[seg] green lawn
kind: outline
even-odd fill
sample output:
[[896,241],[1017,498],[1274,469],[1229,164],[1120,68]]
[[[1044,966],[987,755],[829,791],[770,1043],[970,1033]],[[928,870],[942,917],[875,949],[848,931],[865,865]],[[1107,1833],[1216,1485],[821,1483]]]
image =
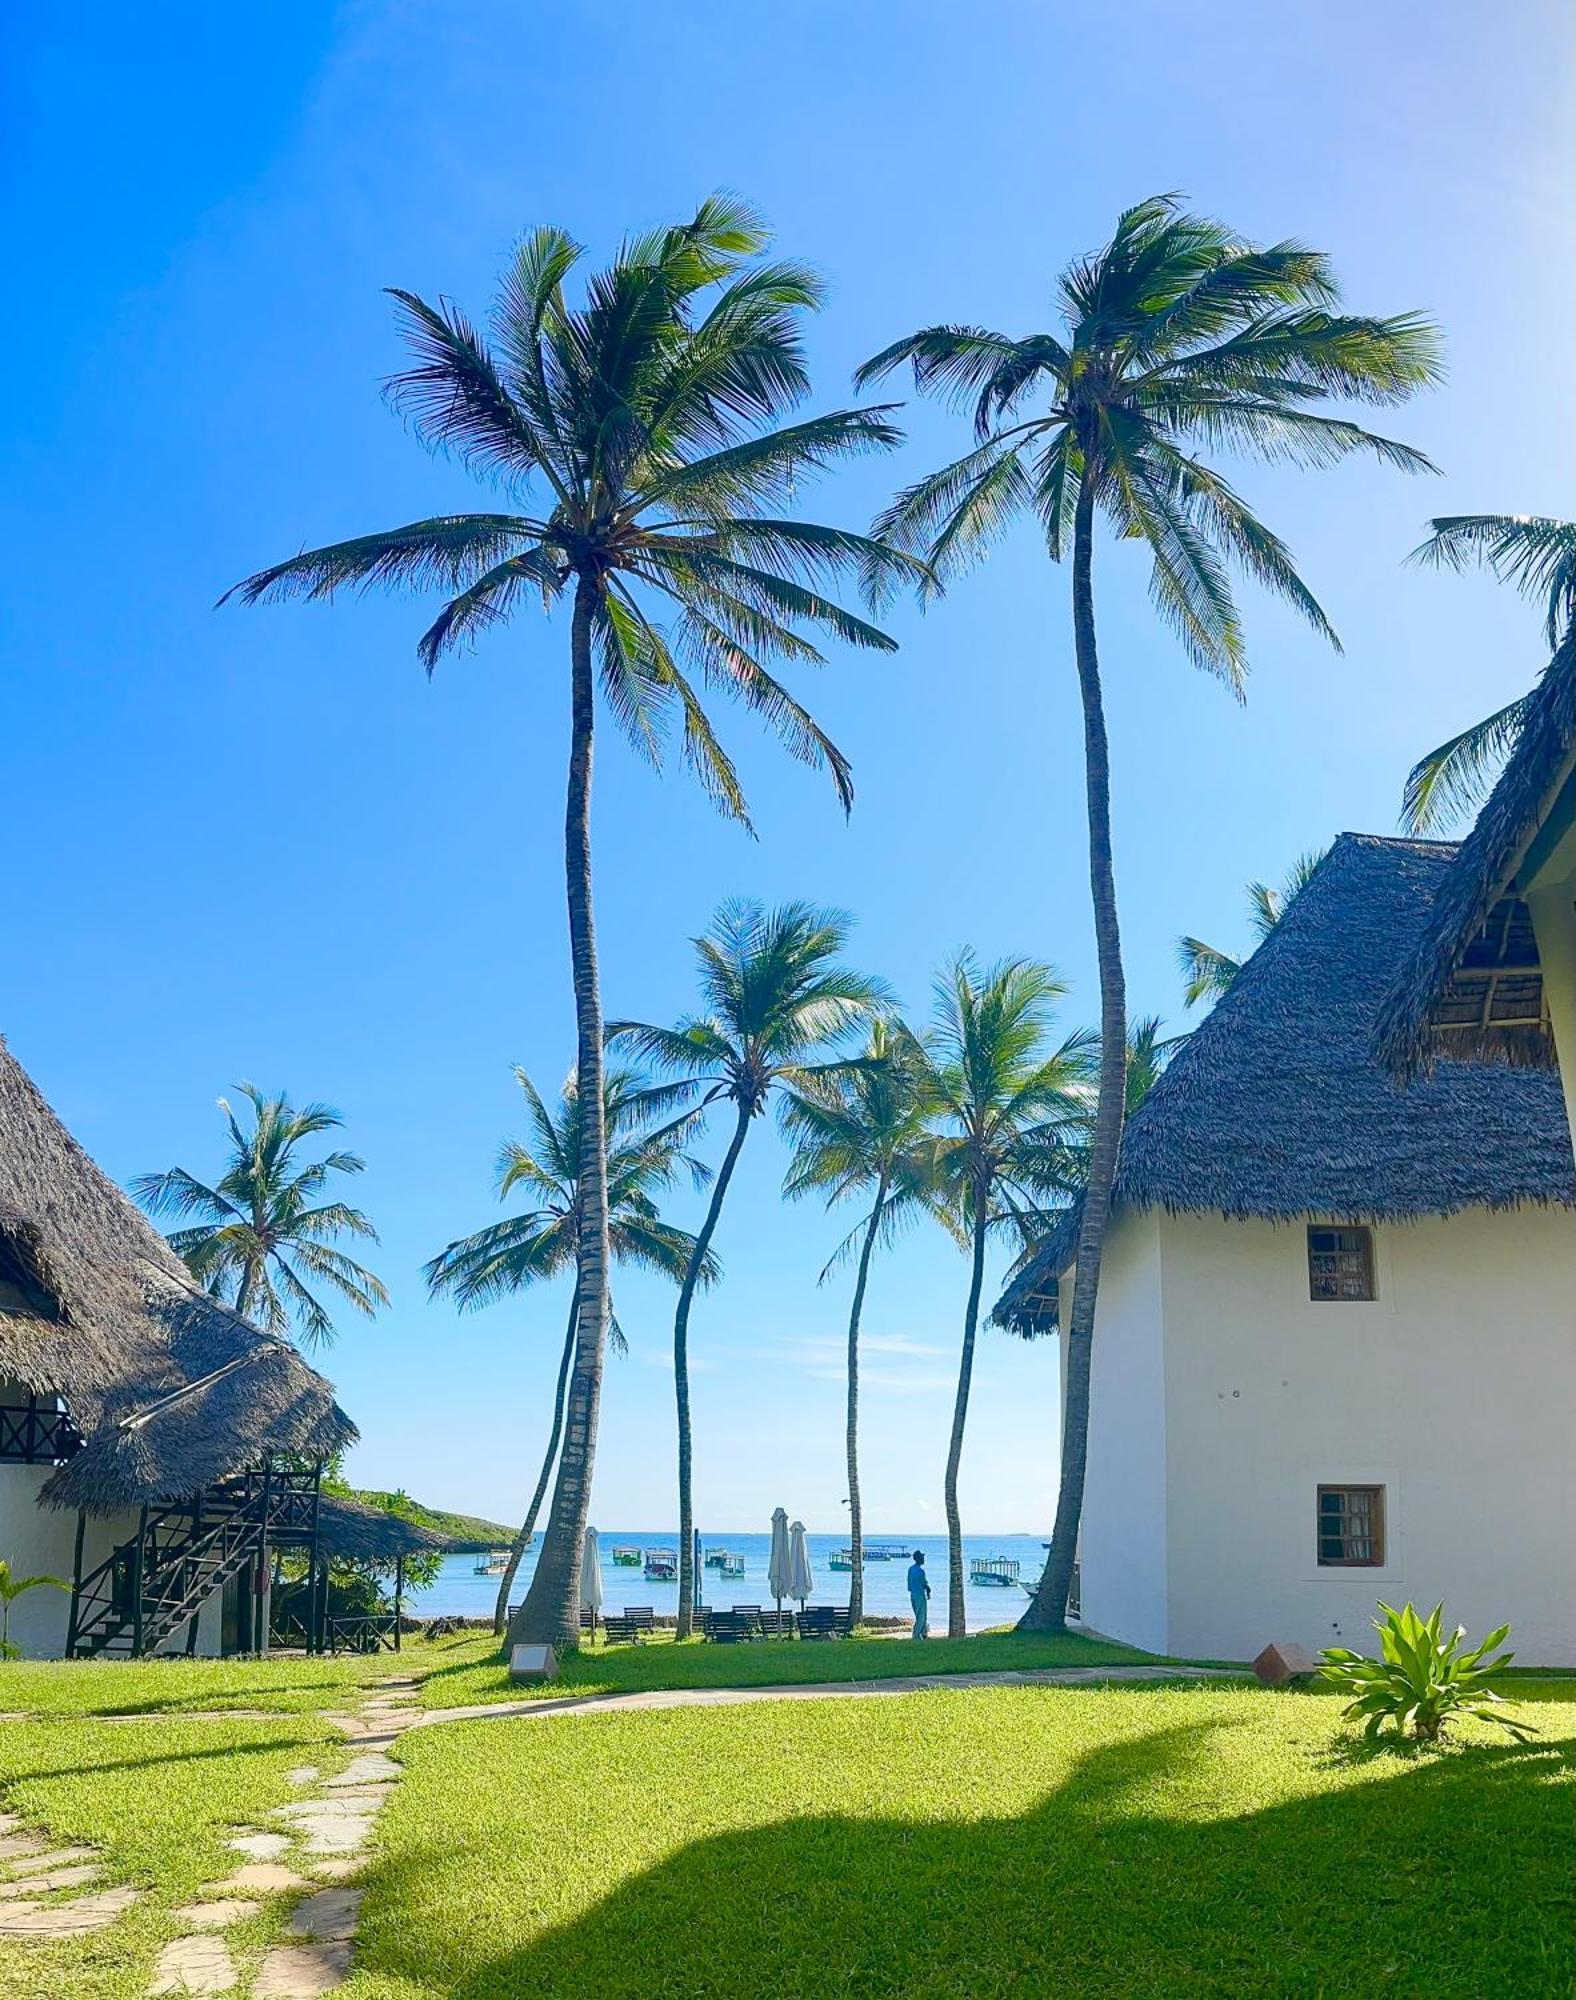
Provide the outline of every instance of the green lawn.
[[955,2000],[1040,1996],[1297,1996],[1297,2000],[1569,1995],[1573,1971],[1571,1684],[1516,1683],[1543,1733],[1526,1748],[1477,1728],[1444,1753],[1355,1755],[1335,1697],[1230,1686],[952,1690],[889,1699],[454,1725],[404,1739],[408,1775],[384,1819],[364,1917],[362,1958],[345,2000],[503,2000],[550,1995],[699,2000],[759,1991],[791,2000],[850,1995]]
[[721,1646],[697,1641],[676,1644],[670,1631],[635,1646],[590,1646],[562,1661],[560,1677],[551,1684],[511,1683],[503,1657],[488,1643],[475,1638],[454,1641],[451,1656],[438,1641],[423,1657],[432,1670],[421,1695],[427,1707],[446,1707],[505,1700],[719,1686],[758,1686],[792,1682],[875,1681],[912,1675],[1143,1662],[1152,1657],[1118,1644],[1068,1634],[1056,1637],[1020,1636],[1004,1629],[955,1641],[940,1639],[917,1644],[905,1639],[866,1637],[830,1642],[773,1641]]

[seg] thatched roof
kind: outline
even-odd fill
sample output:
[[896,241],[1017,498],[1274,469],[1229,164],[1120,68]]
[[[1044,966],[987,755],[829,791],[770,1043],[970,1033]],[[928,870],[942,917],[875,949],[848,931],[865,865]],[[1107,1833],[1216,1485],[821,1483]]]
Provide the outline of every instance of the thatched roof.
[[[50,1477],[41,1496],[51,1504],[94,1511],[177,1499],[255,1463],[268,1451],[332,1452],[355,1438],[355,1428],[334,1403],[330,1385],[289,1346],[267,1336],[203,1292],[151,1224],[78,1146],[0,1040],[0,1376],[64,1398],[85,1446]],[[164,1400],[192,1384],[203,1385],[160,1408]],[[145,1423],[125,1422],[152,1409]]]
[[[1454,846],[1343,834],[1228,992],[1182,1047],[1126,1129],[1115,1191],[1117,1207],[1277,1219],[1398,1220],[1482,1208],[1576,1204],[1576,1166],[1558,1080],[1545,1072],[1490,1063],[1455,1063],[1403,1090],[1380,1068],[1371,1041],[1375,1011],[1395,972],[1432,920],[1437,896],[1457,857]],[[993,1316],[1021,1333],[1043,1332],[1056,1325],[1056,1283],[1072,1261],[1078,1218],[1072,1212],[1007,1289]]]
[[324,1493],[319,1502],[320,1545],[327,1554],[349,1560],[379,1562],[453,1548],[452,1538],[348,1497]]
[[1516,891],[1516,876],[1561,794],[1576,786],[1576,640],[1573,635],[1557,651],[1538,688],[1514,750],[1471,832],[1441,882],[1430,917],[1398,965],[1375,1021],[1375,1045],[1384,1064],[1403,1079],[1414,1076],[1441,1056],[1553,1067],[1554,1051],[1530,921]]

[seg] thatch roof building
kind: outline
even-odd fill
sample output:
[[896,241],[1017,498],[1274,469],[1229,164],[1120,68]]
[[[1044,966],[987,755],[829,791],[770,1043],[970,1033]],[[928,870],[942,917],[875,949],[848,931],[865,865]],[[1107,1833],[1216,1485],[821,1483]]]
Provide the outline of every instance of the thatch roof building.
[[[1134,1116],[1124,1139],[1092,1342],[1086,1491],[1078,1551],[1082,1615],[1090,1629],[1166,1655],[1248,1659],[1270,1641],[1365,1646],[1375,1600],[1446,1604],[1473,1631],[1511,1619],[1520,1659],[1542,1665],[1576,1665],[1568,1410],[1576,1394],[1576,1168],[1558,1079],[1543,1068],[1456,1060],[1403,1089],[1373,1053],[1374,1018],[1401,965],[1427,931],[1458,858],[1452,846],[1344,835]],[[1070,1216],[1001,1298],[996,1317],[1025,1334],[1051,1330],[1070,1285],[1077,1221]]]
[[[1435,926],[1441,892],[1457,879],[1458,852],[1453,845],[1343,834],[1270,937],[1252,956],[1226,996],[1188,1039],[1125,1131],[1115,1194],[1116,1209],[1209,1212],[1235,1218],[1401,1221],[1462,1211],[1576,1204],[1576,1169],[1558,1082],[1541,1071],[1481,1061],[1454,1063],[1400,1090],[1373,1053],[1374,1023],[1385,994]],[[1055,1328],[1059,1280],[1070,1264],[1078,1230],[1074,1211],[1008,1287],[996,1307],[996,1321],[1028,1335]]]
[[267,1336],[202,1290],[151,1224],[75,1143],[8,1049],[0,1041],[0,1375],[43,1397],[61,1398],[82,1444],[52,1475],[41,1494],[45,1504],[97,1513],[176,1500],[254,1465],[270,1451],[327,1456],[355,1438],[355,1427],[335,1403],[330,1386],[290,1345]]
[[271,1554],[285,1547],[305,1553],[313,1580],[314,1643],[321,1643],[329,1557],[385,1562],[446,1546],[443,1537],[355,1503],[319,1495],[321,1464],[357,1436],[328,1384],[291,1345],[266,1334],[202,1290],[161,1236],[75,1142],[0,1040],[0,1553],[24,1570],[71,1577],[69,1613],[55,1593],[33,1593],[18,1606],[11,1627],[30,1652],[137,1655],[181,1645],[203,1652],[261,1649],[266,1643]]
[[[1399,962],[1375,1018],[1375,1046],[1385,1066],[1404,1079],[1429,1070],[1438,1059],[1494,1060],[1537,1067],[1554,1067],[1559,1021],[1551,1018],[1551,986],[1570,985],[1572,833],[1576,812],[1576,636],[1557,651],[1536,693],[1514,750],[1476,824],[1440,883],[1430,915]],[[1576,1049],[1567,1061],[1576,1070]]]

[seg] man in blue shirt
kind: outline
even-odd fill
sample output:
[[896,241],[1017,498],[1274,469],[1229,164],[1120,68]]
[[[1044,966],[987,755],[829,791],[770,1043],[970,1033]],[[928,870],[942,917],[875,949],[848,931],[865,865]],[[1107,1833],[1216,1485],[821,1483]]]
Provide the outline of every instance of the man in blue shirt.
[[907,1573],[907,1584],[914,1615],[912,1638],[920,1640],[928,1638],[928,1609],[930,1589],[924,1566],[925,1559],[923,1551],[916,1549],[913,1553],[913,1560]]

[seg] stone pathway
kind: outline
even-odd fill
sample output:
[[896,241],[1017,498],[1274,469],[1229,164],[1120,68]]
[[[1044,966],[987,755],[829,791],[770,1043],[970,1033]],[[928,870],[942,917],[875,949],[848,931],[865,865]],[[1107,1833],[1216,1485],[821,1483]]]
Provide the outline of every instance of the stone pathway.
[[[1240,1669],[1203,1667],[1191,1668],[1139,1664],[1128,1666],[1056,1668],[906,1676],[889,1679],[767,1685],[754,1687],[656,1690],[633,1693],[553,1697],[417,1711],[406,1727],[424,1727],[464,1720],[536,1719],[550,1715],[662,1710],[685,1707],[719,1707],[755,1702],[887,1697],[958,1688],[1018,1686],[1068,1686],[1187,1681],[1208,1678],[1241,1679]],[[344,1728],[347,1718],[333,1718]]]
[[[135,1902],[141,1892],[131,1887],[92,1890],[102,1872],[98,1864],[98,1850],[82,1845],[54,1847],[41,1833],[22,1831],[18,1815],[0,1813],[0,1939],[23,1938],[46,1940],[80,1936],[106,1927]],[[87,1889],[82,1895],[63,1893]]]
[[239,1831],[227,1844],[244,1859],[227,1879],[205,1886],[202,1901],[174,1912],[191,1932],[163,1948],[148,1996],[235,1994],[242,1978],[220,1933],[258,1913],[265,1897],[298,1897],[287,1924],[287,1941],[269,1949],[248,1988],[252,2000],[312,2000],[337,1988],[349,1973],[363,1890],[351,1885],[360,1871],[374,1820],[404,1771],[387,1753],[406,1717],[418,1714],[408,1705],[418,1677],[399,1674],[386,1680],[355,1716],[336,1718],[344,1734],[357,1740],[357,1753],[343,1771],[325,1780],[318,1765],[300,1765],[285,1775],[304,1796],[268,1811],[273,1827]]

